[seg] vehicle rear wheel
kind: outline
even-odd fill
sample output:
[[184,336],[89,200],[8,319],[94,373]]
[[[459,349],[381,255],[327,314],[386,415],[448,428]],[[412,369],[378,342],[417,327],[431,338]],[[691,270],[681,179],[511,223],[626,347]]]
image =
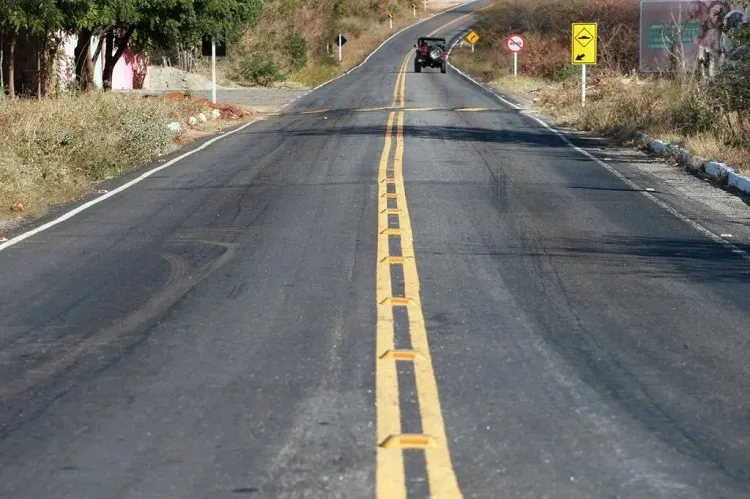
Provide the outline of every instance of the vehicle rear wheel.
[[441,73],[445,74],[447,71],[447,63],[443,62],[441,65]]
[[417,61],[415,61],[414,65],[414,69],[415,73],[420,73],[421,71],[421,64]]

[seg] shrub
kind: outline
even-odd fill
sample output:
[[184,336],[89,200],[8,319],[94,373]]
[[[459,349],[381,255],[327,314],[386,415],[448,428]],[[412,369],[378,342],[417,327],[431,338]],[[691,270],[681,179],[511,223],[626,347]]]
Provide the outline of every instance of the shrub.
[[727,139],[731,144],[750,147],[750,24],[746,24],[730,32],[732,44],[731,59],[727,69],[716,76],[712,82],[711,101],[720,114],[727,128]]
[[239,64],[236,76],[241,81],[253,85],[269,86],[271,83],[284,80],[284,76],[279,70],[277,66],[272,62],[265,59],[262,56],[254,55],[244,59]]
[[119,93],[95,93],[38,101],[20,100],[0,108],[0,126],[5,132],[0,137],[0,211],[0,216],[14,201],[22,201],[28,214],[41,214],[53,203],[70,200],[87,189],[90,181],[102,180],[118,174],[167,152],[177,145],[177,136],[167,130],[167,124],[207,110],[189,100],[148,99]]
[[297,69],[300,69],[306,65],[307,61],[307,43],[305,39],[295,32],[290,32],[285,38],[283,44],[283,52],[291,58],[293,67]]

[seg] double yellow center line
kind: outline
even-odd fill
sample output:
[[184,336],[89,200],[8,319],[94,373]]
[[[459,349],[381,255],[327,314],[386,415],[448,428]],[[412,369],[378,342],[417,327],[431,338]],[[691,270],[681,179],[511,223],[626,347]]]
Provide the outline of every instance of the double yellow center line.
[[[406,68],[414,51],[410,50],[401,64],[393,91],[391,108],[398,109],[389,113],[378,175],[379,186],[376,285],[377,310],[376,339],[376,356],[377,450],[376,494],[379,499],[405,499],[407,495],[403,453],[407,448],[424,452],[428,482],[431,497],[457,498],[462,496],[451,460],[436,380],[432,363],[420,296],[420,286],[403,174]],[[416,434],[402,434],[401,407],[397,366],[398,362],[409,362],[413,367],[422,433]],[[398,307],[404,308],[408,315],[408,329],[410,344],[406,347],[396,344],[394,311]],[[401,267],[404,281],[403,295],[396,295],[391,280],[391,272],[394,266]],[[401,254],[392,254],[391,238],[399,238]],[[471,13],[460,17],[434,31],[430,35],[473,14]],[[395,139],[395,151],[391,159]]]
[[[376,282],[377,314],[376,337],[376,392],[377,414],[377,498],[406,499],[406,491],[403,450],[416,449],[424,452],[430,493],[432,497],[449,498],[462,497],[451,461],[436,381],[431,358],[419,291],[420,287],[412,236],[412,231],[403,178],[404,128],[404,111],[389,113],[384,144],[379,169],[378,236]],[[399,388],[397,372],[397,362],[412,362],[421,421],[422,434],[402,434]],[[399,348],[395,341],[394,307],[404,307],[408,313],[409,348]],[[399,296],[394,295],[391,279],[392,266],[402,266],[405,292]],[[401,254],[392,254],[389,242],[392,237],[400,238]],[[395,152],[392,163],[390,159],[395,129]]]

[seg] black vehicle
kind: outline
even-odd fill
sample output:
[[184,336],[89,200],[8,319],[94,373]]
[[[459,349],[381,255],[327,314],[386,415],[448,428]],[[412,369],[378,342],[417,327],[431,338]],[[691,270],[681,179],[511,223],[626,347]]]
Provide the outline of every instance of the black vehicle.
[[421,37],[415,46],[416,52],[414,67],[416,73],[420,73],[423,67],[440,68],[441,73],[446,73],[447,67],[447,61],[446,40],[443,38],[427,37]]

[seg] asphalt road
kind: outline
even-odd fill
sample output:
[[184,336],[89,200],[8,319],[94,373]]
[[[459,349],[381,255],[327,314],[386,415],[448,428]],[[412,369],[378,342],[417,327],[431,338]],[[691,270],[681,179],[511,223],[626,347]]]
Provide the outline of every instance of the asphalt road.
[[[413,74],[409,61],[402,93],[400,69],[414,38],[456,20],[438,33],[452,37],[470,25],[479,2],[445,14],[395,38],[356,71],[296,101],[285,114],[253,124],[83,212],[0,253],[0,497],[43,498],[427,497],[636,498],[750,497],[750,262],[659,206],[543,128],[453,72]],[[693,213],[663,192],[658,199]],[[703,225],[731,223],[703,214]],[[632,179],[628,164],[612,164]],[[749,230],[745,222],[734,224],[738,235]]]

